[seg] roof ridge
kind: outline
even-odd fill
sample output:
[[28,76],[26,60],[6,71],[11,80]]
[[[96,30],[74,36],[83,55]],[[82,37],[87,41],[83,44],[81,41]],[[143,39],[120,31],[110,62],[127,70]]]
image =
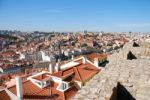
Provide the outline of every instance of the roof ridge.
[[75,68],[80,79],[81,80],[83,81],[81,75],[80,75],[77,67],[73,67],[73,70],[75,70]]
[[[5,87],[8,89],[16,86],[16,84],[13,85],[8,87]],[[24,80],[26,81],[22,81],[22,84],[27,82],[31,80]]]
[[63,76],[63,71],[61,71],[61,76]]
[[64,91],[63,96],[64,96],[64,100],[66,100],[66,96]]

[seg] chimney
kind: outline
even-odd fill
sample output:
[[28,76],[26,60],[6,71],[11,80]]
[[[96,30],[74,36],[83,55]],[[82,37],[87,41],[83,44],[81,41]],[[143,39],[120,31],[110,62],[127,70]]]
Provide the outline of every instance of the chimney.
[[86,58],[87,57],[83,56],[83,64],[87,63],[86,62]]
[[60,71],[60,63],[57,62],[55,68],[56,72]]
[[72,61],[74,59],[74,55],[71,55],[72,59],[71,57]]
[[17,76],[16,79],[16,86],[17,96],[18,96],[20,100],[22,100],[23,96],[23,90],[22,85],[22,81],[21,77]]
[[58,59],[58,63],[57,61],[55,68],[56,72],[60,71],[60,59]]
[[94,58],[94,65],[97,67],[99,67],[99,63],[98,58]]
[[72,61],[74,58],[74,50],[72,50],[72,56],[71,54],[72,57]]
[[61,59],[58,59],[58,63],[60,63]]
[[49,61],[52,62],[52,58],[50,54],[49,59]]
[[52,75],[53,71],[53,67],[51,62],[49,65],[49,71]]

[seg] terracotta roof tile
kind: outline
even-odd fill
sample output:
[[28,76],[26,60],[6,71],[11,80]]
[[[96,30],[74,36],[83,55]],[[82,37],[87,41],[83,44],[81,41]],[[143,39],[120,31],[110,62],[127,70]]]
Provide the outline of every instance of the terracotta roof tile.
[[[87,62],[85,63],[87,64],[84,64],[82,63],[74,67],[72,67],[63,71],[60,71],[56,73],[52,74],[53,76],[62,77],[69,74],[70,73],[74,73],[73,78],[72,76],[72,81],[75,80],[77,80],[83,82],[90,78],[92,77],[90,76],[92,76],[99,72],[100,70],[93,65]],[[82,62],[82,60],[79,60],[79,62]]]
[[3,91],[0,91],[0,100],[11,100],[11,99],[8,94],[7,94],[5,90],[1,90]]
[[50,76],[47,76],[51,74],[45,73],[44,74],[33,77],[33,78],[41,81],[49,77]]
[[93,53],[87,56],[89,57],[87,58],[92,59],[96,58],[103,59],[107,58],[107,55],[105,54],[101,54]]
[[[58,100],[67,100],[74,96],[75,94],[78,90],[74,85],[71,88],[64,92],[61,92],[56,89],[58,85],[58,83],[56,83],[53,81],[51,81],[51,85],[47,86],[48,87],[42,88],[42,89],[37,86],[30,81],[28,80],[24,82],[23,83],[23,99],[26,100],[35,100],[40,99],[45,100],[49,100],[53,99]],[[71,82],[75,80],[77,80],[83,83],[84,83],[88,80],[94,75],[100,71],[100,70],[90,63],[88,62],[85,64],[82,63],[82,59],[80,60],[76,61],[80,63],[80,64],[65,70],[53,73],[52,76],[56,76],[61,78],[65,76],[70,75],[63,81]],[[40,80],[46,79],[48,75],[44,74],[42,75],[40,75],[32,78],[34,78]],[[2,96],[6,96],[4,100],[9,100],[7,93],[3,92],[1,93],[0,91],[0,97]],[[9,90],[15,94],[16,94],[16,86],[15,86],[8,88]]]

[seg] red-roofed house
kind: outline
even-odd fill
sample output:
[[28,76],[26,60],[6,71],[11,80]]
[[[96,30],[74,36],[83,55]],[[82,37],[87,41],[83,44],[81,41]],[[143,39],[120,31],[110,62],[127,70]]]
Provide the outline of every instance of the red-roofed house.
[[27,80],[27,81],[22,82],[21,78],[20,77],[16,77],[16,85],[5,89],[5,90],[0,91],[0,98],[3,98],[0,100],[10,100],[10,98],[14,100],[34,100],[36,99],[49,100],[53,99],[58,100],[67,100],[73,97],[80,88],[91,78],[100,71],[100,68],[96,66],[90,61],[84,57],[83,56],[69,62],[65,64],[61,65],[58,62],[54,68],[50,63],[49,70],[50,71],[43,71],[34,75],[28,77]]
[[96,66],[101,66],[101,64],[107,61],[107,55],[105,54],[91,53],[93,54],[88,55],[88,57],[95,65]]

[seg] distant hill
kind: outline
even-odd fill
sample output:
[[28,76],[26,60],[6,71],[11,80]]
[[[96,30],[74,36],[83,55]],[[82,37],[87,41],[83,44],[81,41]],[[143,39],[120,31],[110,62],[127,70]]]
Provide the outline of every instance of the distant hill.
[[17,38],[17,37],[9,35],[10,34],[0,34],[0,37],[3,38],[11,40],[16,40]]

